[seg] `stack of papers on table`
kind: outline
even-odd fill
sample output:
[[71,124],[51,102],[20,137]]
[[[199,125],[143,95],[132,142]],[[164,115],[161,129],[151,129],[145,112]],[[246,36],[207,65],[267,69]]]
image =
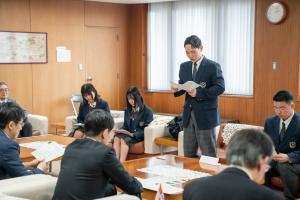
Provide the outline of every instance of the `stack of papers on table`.
[[144,188],[151,190],[157,191],[158,188],[160,184],[162,184],[163,192],[167,194],[178,194],[182,193],[183,189],[182,190],[181,184],[192,179],[210,176],[210,174],[202,172],[186,169],[184,169],[168,165],[155,165],[157,166],[153,166],[146,168],[137,169],[138,171],[143,172],[148,174],[157,175],[157,176],[146,179],[144,179],[138,178],[138,179],[142,184]]

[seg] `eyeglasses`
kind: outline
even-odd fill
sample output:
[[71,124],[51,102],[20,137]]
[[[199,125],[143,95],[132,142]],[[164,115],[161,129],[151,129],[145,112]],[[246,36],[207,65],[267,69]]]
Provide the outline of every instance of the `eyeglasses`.
[[19,123],[14,123],[18,126],[19,124],[22,128],[23,127],[25,123],[22,121],[17,122]]
[[0,92],[8,92],[9,89],[7,88],[0,88]]

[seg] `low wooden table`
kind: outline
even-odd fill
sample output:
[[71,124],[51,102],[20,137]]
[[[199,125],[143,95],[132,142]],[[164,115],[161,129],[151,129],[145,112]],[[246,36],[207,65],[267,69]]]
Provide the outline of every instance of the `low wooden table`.
[[[212,166],[214,165],[202,164],[200,165],[198,159],[182,157],[177,156],[173,155],[166,155],[162,156],[157,156],[139,159],[126,161],[123,164],[126,169],[129,173],[130,174],[136,177],[143,178],[148,178],[153,176],[153,175],[137,171],[137,169],[142,168],[158,165],[164,164],[167,165],[175,166],[181,168],[194,170],[208,173],[213,174],[220,172],[222,170],[227,167],[226,165]],[[156,191],[152,191],[147,189],[144,189],[144,191],[142,195],[143,198],[148,199],[155,199]],[[173,195],[169,195],[165,194],[165,200],[182,200],[182,194]],[[183,188],[185,184],[181,185],[179,186]]]
[[55,128],[55,133],[57,136],[59,131],[57,130],[64,130],[65,132],[65,123],[63,122],[53,122],[55,123],[51,123],[51,127]]
[[[71,137],[66,137],[57,135],[47,134],[49,135],[38,136],[21,138],[17,138],[16,141],[19,143],[26,143],[40,141],[55,141],[60,144],[67,145],[74,141],[76,139]],[[35,150],[33,149],[20,146],[20,157],[23,162],[27,162],[30,161],[34,159],[33,155],[30,153]]]

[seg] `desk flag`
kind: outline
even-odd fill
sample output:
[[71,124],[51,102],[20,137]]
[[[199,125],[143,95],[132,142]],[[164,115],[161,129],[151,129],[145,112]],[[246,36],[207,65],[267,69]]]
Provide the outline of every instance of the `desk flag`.
[[158,189],[157,193],[155,197],[155,200],[164,200],[164,194],[162,189],[162,185],[161,183]]

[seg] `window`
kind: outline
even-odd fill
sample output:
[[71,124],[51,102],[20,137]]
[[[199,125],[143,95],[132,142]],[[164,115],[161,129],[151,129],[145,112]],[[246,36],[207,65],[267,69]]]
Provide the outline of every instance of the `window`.
[[253,71],[254,37],[254,22],[255,0],[185,0],[183,1],[156,3],[149,4],[148,13],[148,90],[170,90],[170,81],[178,82],[178,76],[180,63],[188,60],[183,46],[185,38],[191,35],[195,35],[199,36],[203,44],[203,54],[208,58],[220,63],[225,80],[226,94],[245,95],[253,95]]

